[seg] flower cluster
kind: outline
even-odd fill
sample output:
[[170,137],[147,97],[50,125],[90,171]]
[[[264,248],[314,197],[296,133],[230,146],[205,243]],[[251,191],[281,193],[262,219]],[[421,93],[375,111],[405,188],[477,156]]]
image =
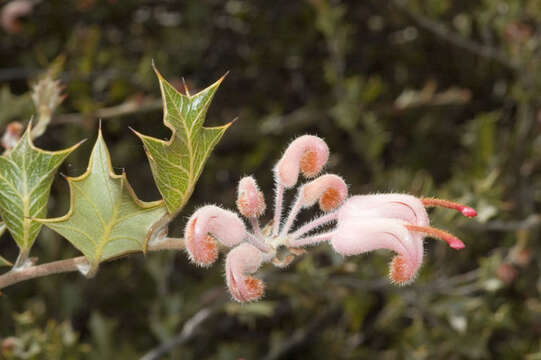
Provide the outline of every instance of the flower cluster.
[[[258,300],[264,293],[264,283],[253,276],[264,263],[269,262],[281,267],[288,265],[304,247],[328,241],[337,253],[347,256],[356,255],[378,249],[389,249],[397,253],[391,262],[389,276],[394,283],[405,284],[413,281],[422,263],[424,236],[445,240],[451,248],[460,249],[464,247],[464,242],[443,230],[430,227],[426,207],[437,206],[458,210],[467,217],[477,216],[474,209],[451,201],[429,198],[418,198],[405,194],[384,194],[353,196],[349,197],[346,183],[340,176],[333,174],[320,175],[329,157],[329,148],[320,137],[303,135],[292,142],[274,168],[275,187],[274,218],[268,225],[262,228],[258,219],[264,214],[266,207],[264,196],[253,177],[244,177],[238,184],[237,210],[250,224],[252,231],[248,231],[244,221],[234,212],[212,205],[205,206],[197,210],[189,219],[185,231],[186,248],[192,262],[202,266],[210,266],[218,257],[218,241],[224,246],[233,248],[227,255],[225,267],[226,282],[232,296],[236,301],[243,302]],[[310,181],[298,187],[296,197],[287,215],[282,217],[284,191],[296,186],[300,173]],[[301,209],[311,207],[317,203],[323,214],[293,230],[295,220]],[[321,227],[335,224],[329,232],[317,232]],[[287,253],[281,259],[278,255],[282,249]]]

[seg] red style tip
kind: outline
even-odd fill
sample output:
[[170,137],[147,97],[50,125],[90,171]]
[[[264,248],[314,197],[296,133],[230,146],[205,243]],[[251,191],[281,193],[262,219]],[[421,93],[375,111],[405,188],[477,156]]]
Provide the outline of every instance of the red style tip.
[[467,206],[463,206],[461,210],[460,211],[464,216],[472,218],[477,216],[477,214],[476,210],[472,208]]
[[454,239],[450,239],[448,243],[450,247],[456,250],[459,250],[465,248],[465,244],[459,239],[455,238]]

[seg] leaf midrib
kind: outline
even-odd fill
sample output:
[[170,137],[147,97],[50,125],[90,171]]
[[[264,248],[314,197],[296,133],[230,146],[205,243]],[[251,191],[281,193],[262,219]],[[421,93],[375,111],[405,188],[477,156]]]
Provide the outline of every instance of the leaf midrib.
[[[195,178],[193,169],[194,167],[194,160],[192,144],[192,130],[195,125],[200,118],[203,112],[208,106],[213,97],[214,96],[209,96],[193,120],[192,125],[190,129],[188,129],[185,118],[182,113],[181,109],[180,107],[178,113],[185,131],[186,135],[186,144],[188,149],[190,161],[190,166],[188,176],[188,185],[185,191],[181,193],[182,195],[182,201],[179,208],[182,208],[185,202],[186,195],[193,191],[194,182],[194,178]],[[185,96],[191,103],[192,99],[192,96]],[[176,137],[182,140],[177,131]],[[180,94],[182,99],[183,94]]]
[[[104,222],[102,222],[104,233],[96,247],[94,260],[93,263],[93,267],[97,267],[100,263],[103,252],[103,250],[108,243],[110,234],[113,228],[117,224],[118,210],[122,202],[123,182],[124,181],[123,177],[118,178],[118,175],[113,174],[109,174],[109,169],[104,168],[108,165],[107,155],[106,157],[102,152],[103,150],[100,146],[100,159],[99,163],[101,168],[101,172],[106,189],[107,187],[107,192],[109,199],[113,205],[112,215],[106,226]],[[111,189],[110,180],[120,180],[119,201],[113,201],[113,193]],[[106,159],[102,159],[103,156]]]

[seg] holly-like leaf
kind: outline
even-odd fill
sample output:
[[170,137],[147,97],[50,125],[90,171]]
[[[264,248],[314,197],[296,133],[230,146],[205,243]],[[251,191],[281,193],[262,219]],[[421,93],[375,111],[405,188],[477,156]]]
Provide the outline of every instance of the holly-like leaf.
[[38,220],[64,237],[85,255],[90,264],[89,276],[94,275],[100,262],[132,252],[143,251],[153,226],[156,222],[166,214],[166,210],[162,200],[151,202],[144,202],[138,199],[127,180],[125,173],[118,175],[113,172],[109,153],[100,130],[90,158],[88,167],[85,173],[78,177],[67,177],[70,190],[70,209],[64,217]]
[[47,204],[54,175],[57,169],[68,155],[77,148],[79,144],[60,151],[45,151],[34,146],[30,134],[32,130],[31,123],[15,147],[6,155],[0,156],[0,214],[13,238],[19,247],[23,259],[26,257],[38,234],[42,225],[32,219],[46,216]]
[[212,150],[231,123],[216,127],[203,127],[206,113],[211,101],[223,78],[196,94],[182,94],[163,78],[156,68],[154,68],[159,81],[163,103],[163,122],[172,132],[171,139],[165,141],[135,132],[142,140],[150,164],[154,179],[170,213],[178,213],[187,202],[192,193],[206,161]]

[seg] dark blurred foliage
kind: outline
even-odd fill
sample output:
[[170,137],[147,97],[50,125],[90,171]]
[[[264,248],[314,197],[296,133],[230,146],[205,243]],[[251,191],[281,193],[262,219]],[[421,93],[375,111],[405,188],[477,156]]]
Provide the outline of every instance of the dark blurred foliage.
[[[384,252],[344,259],[325,246],[314,249],[286,269],[263,268],[267,289],[264,301],[242,306],[228,301],[223,276],[223,262],[205,270],[191,265],[184,253],[154,253],[147,256],[137,255],[102,266],[96,278],[88,280],[75,273],[28,281],[6,289],[0,300],[0,351],[5,359],[135,359],[177,335],[177,344],[163,358],[176,359],[342,359],[365,358],[396,359],[541,359],[540,205],[541,201],[541,2],[534,0],[366,0],[362,1],[124,0],[33,1],[33,7],[16,19],[3,19],[0,47],[0,122],[27,121],[34,112],[28,93],[30,82],[60,56],[66,57],[61,78],[68,96],[38,144],[51,150],[90,138],[63,166],[62,173],[76,176],[84,171],[100,117],[116,168],[125,168],[138,194],[147,201],[158,197],[141,144],[127,127],[167,139],[169,133],[162,125],[158,86],[151,67],[152,59],[165,77],[180,85],[182,75],[191,89],[201,89],[230,71],[209,111],[209,124],[222,124],[238,117],[210,159],[188,207],[172,226],[171,232],[180,236],[186,217],[198,206],[212,202],[234,207],[236,181],[245,174],[254,174],[271,202],[272,167],[291,138],[308,132],[324,137],[333,152],[328,170],[345,176],[352,194],[396,191],[457,200],[476,207],[480,215],[473,222],[445,209],[430,211],[434,224],[458,234],[468,246],[458,253],[439,242],[426,240],[426,261],[415,284],[396,288],[385,278],[390,255]],[[66,241],[44,228],[31,254],[44,262],[77,255]],[[60,177],[54,182],[49,215],[63,214],[68,206],[67,185]],[[13,261],[17,250],[6,233],[0,245],[0,253]]]

